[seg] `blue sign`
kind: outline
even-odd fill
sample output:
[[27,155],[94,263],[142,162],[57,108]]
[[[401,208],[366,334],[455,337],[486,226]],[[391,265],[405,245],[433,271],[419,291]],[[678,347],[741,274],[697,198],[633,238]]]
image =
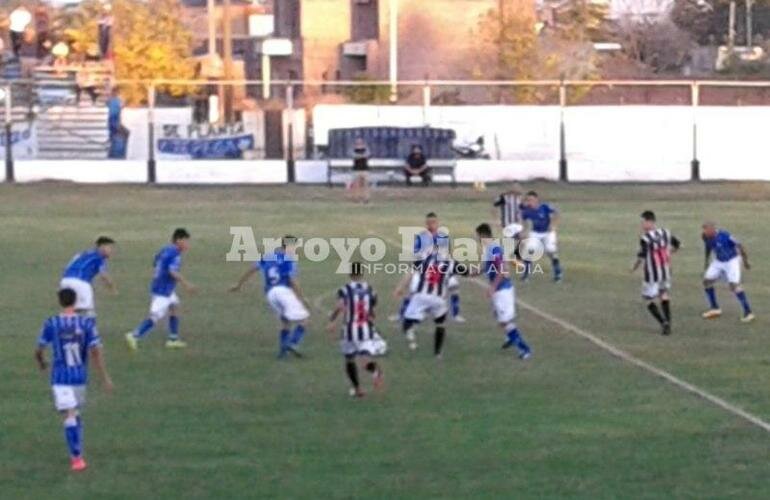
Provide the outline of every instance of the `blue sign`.
[[174,138],[164,138],[158,140],[158,152],[173,155],[188,156],[194,159],[237,159],[242,157],[243,151],[254,149],[254,138],[252,134],[246,134],[237,136],[213,138],[200,138],[196,139]]

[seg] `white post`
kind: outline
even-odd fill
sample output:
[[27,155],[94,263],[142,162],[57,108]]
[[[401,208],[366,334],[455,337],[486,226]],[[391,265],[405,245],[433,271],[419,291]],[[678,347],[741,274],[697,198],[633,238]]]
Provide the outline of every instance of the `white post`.
[[267,100],[270,99],[271,93],[271,64],[270,55],[263,53],[261,58],[262,64],[261,63],[262,77],[262,93],[263,99]]
[[212,61],[216,53],[216,21],[215,0],[207,0],[208,33],[208,55]]
[[431,104],[431,87],[426,83],[423,88],[423,105],[422,109],[423,113],[423,122],[425,126],[429,125],[428,115]]
[[754,0],[746,0],[746,44],[747,48],[751,48],[753,45],[753,32],[752,9]]
[[398,5],[400,0],[389,0],[389,37],[390,53],[389,57],[390,101],[394,103],[398,101],[398,89],[397,85],[398,75]]
[[735,28],[736,18],[736,4],[734,0],[730,2],[729,9],[729,18],[728,22],[729,26],[728,37],[728,49],[732,54],[735,44],[735,36],[736,32]]

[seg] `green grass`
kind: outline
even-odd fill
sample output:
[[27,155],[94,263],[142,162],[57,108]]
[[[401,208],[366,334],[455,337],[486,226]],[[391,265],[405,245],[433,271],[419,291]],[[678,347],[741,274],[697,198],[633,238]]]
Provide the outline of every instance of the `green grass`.
[[[462,289],[467,325],[450,325],[445,361],[438,363],[429,355],[429,326],[421,328],[423,349],[410,354],[393,324],[379,321],[392,349],[385,362],[388,391],[357,402],[348,399],[341,358],[323,330],[326,314],[314,310],[304,361],[276,362],[276,325],[263,300],[258,279],[238,296],[225,292],[245,266],[226,262],[230,225],[252,225],[258,237],[292,233],[302,236],[365,236],[370,232],[396,239],[398,225],[420,225],[424,213],[435,209],[455,235],[470,235],[475,224],[489,218],[491,192],[480,194],[465,189],[387,190],[376,193],[374,206],[359,209],[339,199],[343,191],[323,188],[157,188],[44,184],[0,187],[0,316],[0,497],[5,498],[605,498],[767,498],[770,494],[770,434],[613,356],[527,311],[520,311],[520,326],[537,353],[532,362],[522,363],[498,349],[501,341],[480,288],[467,282]],[[761,417],[770,420],[770,340],[766,319],[770,305],[770,244],[767,239],[770,186],[763,184],[569,186],[533,185],[564,211],[560,240],[567,281],[557,287],[544,278],[517,287],[521,299],[597,335],[623,349]],[[119,239],[119,251],[111,265],[121,295],[113,298],[97,290],[100,325],[116,390],[108,397],[93,383],[85,416],[86,452],[91,467],[84,475],[70,475],[58,416],[52,411],[47,380],[34,366],[32,352],[40,322],[56,310],[53,293],[65,262],[102,232]],[[180,224],[193,232],[193,248],[185,259],[184,273],[203,290],[198,296],[183,296],[182,332],[191,345],[185,352],[168,352],[163,347],[164,327],[153,332],[137,354],[127,352],[121,337],[146,315],[151,257]],[[700,222],[713,217],[747,243],[755,268],[746,275],[746,287],[759,317],[751,326],[738,323],[738,307],[724,287],[718,290],[726,315],[718,321],[702,322]],[[685,244],[675,259],[674,336],[661,338],[639,299],[639,277],[628,273],[636,248],[639,212],[651,207]],[[345,280],[332,272],[337,263],[302,263],[301,279],[307,295],[329,309],[334,290]],[[371,280],[382,296],[381,317],[397,308],[390,294],[397,277],[378,275]]]

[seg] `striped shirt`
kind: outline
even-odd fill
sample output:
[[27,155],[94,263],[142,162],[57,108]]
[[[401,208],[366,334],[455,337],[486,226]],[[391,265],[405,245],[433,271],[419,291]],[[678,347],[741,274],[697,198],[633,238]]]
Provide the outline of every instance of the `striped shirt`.
[[500,195],[497,200],[493,204],[494,207],[498,207],[500,211],[500,216],[501,226],[505,227],[511,224],[521,222],[521,196],[510,192],[507,192]]
[[416,265],[415,271],[418,276],[418,284],[415,293],[422,293],[442,297],[446,297],[449,278],[456,274],[467,274],[468,270],[466,266],[453,260],[440,258],[437,253],[432,253],[420,263]]
[[58,315],[48,318],[43,324],[38,341],[38,347],[51,346],[52,354],[51,385],[85,385],[88,380],[88,349],[102,345],[94,318],[89,318],[76,315]]
[[670,265],[672,249],[677,250],[680,246],[680,242],[669,230],[661,228],[656,228],[642,235],[640,239],[640,248],[638,254],[638,258],[643,259],[644,279],[644,283],[658,283],[667,281],[671,279],[671,269]]
[[65,268],[62,275],[63,278],[72,278],[79,279],[86,282],[91,283],[96,276],[101,273],[106,272],[107,268],[107,260],[96,248],[84,251],[75,255],[70,261]]
[[360,281],[352,281],[338,290],[338,298],[344,301],[345,309],[345,319],[343,331],[343,339],[349,342],[361,342],[373,340],[375,332],[372,322],[374,315],[374,309],[377,303],[377,295],[368,283]]

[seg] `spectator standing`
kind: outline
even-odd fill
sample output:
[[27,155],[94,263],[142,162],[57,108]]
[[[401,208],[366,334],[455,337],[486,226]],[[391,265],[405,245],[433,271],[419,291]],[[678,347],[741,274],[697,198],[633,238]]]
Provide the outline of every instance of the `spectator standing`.
[[20,56],[20,52],[24,39],[25,32],[32,19],[32,15],[29,10],[22,6],[20,6],[10,13],[10,26],[9,26],[12,49],[15,58],[18,59]]
[[98,22],[98,41],[100,57],[103,60],[109,59],[111,46],[111,42],[112,28],[114,20],[111,10],[111,5],[105,5],[101,16]]
[[421,176],[423,186],[429,185],[431,181],[430,170],[429,166],[427,164],[428,159],[424,154],[421,146],[415,144],[406,160],[406,164],[404,170],[404,174],[406,179],[406,183],[409,187],[412,184],[411,179],[412,176]]
[[369,178],[369,163],[370,153],[365,141],[361,138],[357,138],[354,143],[353,152],[353,169],[354,177],[351,186],[352,195],[355,200],[365,204],[369,203],[370,199]]
[[43,6],[38,6],[35,10],[34,18],[36,37],[37,59],[42,60],[48,55],[50,43],[49,40],[50,24],[50,20],[47,8]]
[[92,70],[89,66],[89,63],[85,62],[79,67],[76,74],[76,104],[80,104],[82,92],[85,91],[90,96],[92,105],[95,105],[98,97],[96,86],[96,80]]

